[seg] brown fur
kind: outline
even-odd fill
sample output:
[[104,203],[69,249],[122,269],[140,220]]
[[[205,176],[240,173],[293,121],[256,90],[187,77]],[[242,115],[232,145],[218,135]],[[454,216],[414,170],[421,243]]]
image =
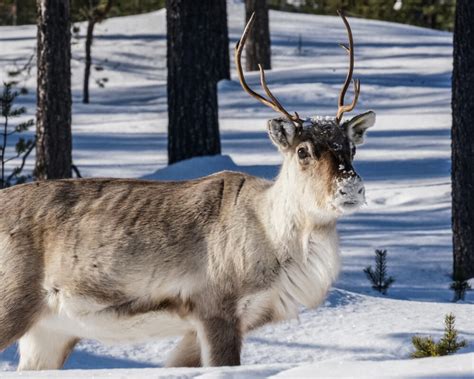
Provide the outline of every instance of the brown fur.
[[[3,242],[7,247],[0,248],[0,350],[4,349],[19,338],[31,327],[42,312],[44,295],[41,286],[41,281],[43,277],[42,266],[42,254],[35,248],[35,244],[31,237],[25,232],[18,231],[5,238]],[[9,231],[2,231],[5,236]]]
[[179,298],[174,299],[162,299],[158,301],[150,301],[132,300],[122,304],[109,307],[103,310],[105,312],[112,312],[122,317],[130,317],[151,312],[168,312],[175,313],[184,318],[193,312],[194,306],[191,301],[184,301]]
[[[330,121],[298,131],[295,138],[294,124],[284,120],[273,120],[269,125],[270,137],[286,155],[279,178],[273,182],[235,172],[223,172],[200,179],[182,182],[163,182],[117,179],[62,180],[21,185],[0,191],[1,210],[0,227],[0,350],[20,338],[20,369],[60,368],[79,338],[95,338],[111,342],[173,333],[184,336],[169,361],[168,365],[236,365],[240,363],[240,351],[244,334],[264,324],[297,316],[299,304],[314,307],[321,303],[338,271],[339,261],[335,221],[347,206],[357,205],[363,197],[363,185],[351,165],[351,144],[344,130]],[[300,159],[296,152],[302,145],[309,150],[308,158]],[[357,127],[368,128],[359,116]],[[372,123],[375,116],[370,112],[365,117]],[[347,196],[339,194],[342,188],[351,191]],[[345,174],[348,180],[336,183]]]
[[[193,302],[178,298],[158,299],[144,298],[142,293],[132,293],[126,288],[134,275],[146,276],[151,284],[159,273],[179,276],[189,272],[197,275],[203,264],[201,255],[191,256],[182,254],[183,251],[203,250],[210,238],[214,238],[213,223],[231,217],[243,217],[240,211],[234,211],[237,202],[244,207],[253,200],[239,197],[247,186],[265,188],[267,182],[235,173],[226,174],[183,183],[163,183],[132,180],[90,179],[32,183],[0,191],[4,217],[0,221],[0,234],[4,236],[0,250],[0,277],[3,284],[0,288],[0,347],[4,348],[19,338],[35,323],[48,296],[54,297],[64,292],[90,297],[103,304],[109,304],[103,310],[127,317],[142,313],[165,311],[185,316],[193,312]],[[242,279],[242,283],[255,286],[252,280]],[[217,280],[209,285],[216,291]],[[156,246],[168,246],[157,251]],[[256,215],[253,222],[258,223]]]

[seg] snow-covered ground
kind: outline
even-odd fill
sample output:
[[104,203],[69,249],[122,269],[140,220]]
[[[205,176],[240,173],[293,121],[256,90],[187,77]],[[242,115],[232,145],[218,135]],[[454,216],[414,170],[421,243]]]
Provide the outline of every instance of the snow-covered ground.
[[[465,302],[451,303],[452,293],[449,289],[451,269],[450,194],[450,91],[452,34],[391,23],[351,19],[356,45],[356,77],[361,79],[362,89],[357,111],[372,109],[377,113],[377,124],[369,134],[366,145],[358,149],[355,166],[366,182],[367,207],[339,223],[343,260],[342,273],[324,305],[317,310],[302,310],[299,320],[264,327],[246,338],[243,352],[243,366],[239,368],[193,369],[159,369],[176,341],[172,339],[134,346],[105,346],[92,341],[82,341],[65,365],[68,371],[35,373],[35,377],[195,377],[337,376],[474,377],[474,294],[469,292]],[[186,179],[224,169],[240,170],[268,178],[275,177],[281,158],[266,136],[265,120],[274,116],[272,112],[246,95],[235,80],[220,83],[219,91],[220,124],[224,157],[197,159],[166,168],[166,59],[165,12],[160,11],[143,15],[112,19],[98,25],[93,50],[94,60],[105,69],[93,72],[90,106],[81,104],[83,41],[73,46],[74,160],[85,176],[145,177],[159,179]],[[335,115],[338,92],[346,74],[347,58],[337,44],[347,40],[340,18],[271,12],[272,56],[274,69],[267,73],[268,84],[287,108],[304,116]],[[469,346],[453,356],[418,360],[409,359],[413,334],[430,335],[437,339],[442,335],[444,315],[450,311],[456,315],[460,336],[469,341]],[[7,80],[6,70],[26,62],[35,47],[35,26],[0,27],[0,81]],[[373,262],[375,248],[388,249],[388,272],[397,279],[386,297],[373,292],[362,270]],[[228,7],[231,45],[235,44],[243,28],[243,6],[233,0]],[[0,377],[11,377],[17,361],[16,347],[9,347],[0,357]],[[22,100],[32,116],[35,109],[35,75],[24,83],[30,91]],[[258,75],[248,74],[249,84],[258,89]],[[94,79],[108,77],[105,88],[98,88]],[[302,52],[297,49],[299,35],[303,42]]]

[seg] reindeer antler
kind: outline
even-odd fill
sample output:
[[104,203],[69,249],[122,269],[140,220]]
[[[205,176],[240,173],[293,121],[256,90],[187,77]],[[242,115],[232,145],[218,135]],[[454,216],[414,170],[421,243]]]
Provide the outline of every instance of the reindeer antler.
[[265,105],[282,114],[289,120],[294,123],[298,127],[302,127],[303,122],[295,111],[295,116],[288,113],[275,96],[271,92],[266,83],[264,70],[259,63],[261,85],[269,98],[269,99],[266,98],[252,90],[245,81],[241,61],[241,54],[249,33],[255,20],[255,13],[253,13],[248,22],[239,41],[237,43],[235,47],[235,62],[240,84],[247,93],[258,100]]
[[344,105],[344,98],[347,91],[352,78],[354,66],[354,48],[352,32],[349,24],[346,18],[342,12],[339,9],[337,12],[342,19],[345,25],[348,34],[349,40],[349,47],[342,44],[340,45],[349,55],[349,60],[350,66],[346,78],[345,82],[341,90],[338,101],[338,109],[336,117],[337,122],[340,122],[344,113],[350,111],[354,109],[357,103],[358,98],[360,91],[360,82],[357,78],[353,80],[354,90],[354,98],[351,104],[347,105]]

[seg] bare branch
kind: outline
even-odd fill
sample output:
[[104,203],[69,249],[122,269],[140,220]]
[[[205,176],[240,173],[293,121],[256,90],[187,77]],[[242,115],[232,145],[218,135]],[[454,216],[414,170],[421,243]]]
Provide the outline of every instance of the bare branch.
[[77,166],[73,164],[71,167],[74,172],[78,178],[82,178],[81,174]]
[[36,145],[36,139],[35,139],[29,148],[24,154],[22,158],[22,162],[18,170],[13,170],[13,171],[7,178],[5,182],[7,184],[9,184],[13,177],[17,175],[22,172],[25,165],[28,157]]

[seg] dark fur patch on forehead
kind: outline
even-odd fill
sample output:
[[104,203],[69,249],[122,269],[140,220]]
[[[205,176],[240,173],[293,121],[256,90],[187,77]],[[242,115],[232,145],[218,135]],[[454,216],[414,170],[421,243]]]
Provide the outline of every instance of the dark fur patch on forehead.
[[315,148],[330,150],[337,154],[350,154],[351,148],[349,139],[343,129],[334,120],[313,120],[313,125],[303,128],[299,137],[300,137],[301,142],[310,142],[314,144]]

